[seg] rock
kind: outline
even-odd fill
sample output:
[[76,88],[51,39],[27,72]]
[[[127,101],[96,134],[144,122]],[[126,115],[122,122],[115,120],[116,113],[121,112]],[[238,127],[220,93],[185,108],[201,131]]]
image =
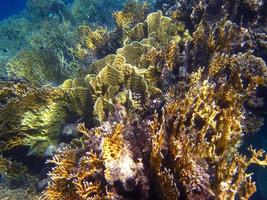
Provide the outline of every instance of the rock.
[[62,133],[63,137],[68,137],[66,138],[73,137],[77,137],[78,135],[77,128],[77,124],[75,123],[69,123],[71,124],[67,124],[63,129]]

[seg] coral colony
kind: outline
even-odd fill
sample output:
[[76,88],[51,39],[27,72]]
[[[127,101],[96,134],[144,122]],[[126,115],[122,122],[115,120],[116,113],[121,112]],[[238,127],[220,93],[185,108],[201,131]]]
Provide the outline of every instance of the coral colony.
[[[112,0],[105,1],[77,0],[70,6],[59,0],[28,0],[25,15],[1,22],[0,39],[7,40],[6,45],[11,45],[7,55],[1,55],[2,77],[0,83],[0,181],[6,185],[14,185],[18,188],[27,188],[27,196],[20,198],[49,200],[130,199],[164,199],[168,200],[187,199],[191,200],[214,199],[222,200],[249,199],[257,190],[255,181],[248,168],[254,164],[264,167],[267,163],[267,157],[263,149],[249,146],[247,153],[241,152],[241,148],[248,136],[258,131],[263,124],[263,118],[266,113],[266,96],[267,70],[265,62],[267,58],[267,29],[266,14],[267,4],[259,0],[232,1],[228,0],[208,1],[203,0],[140,2],[134,1],[124,2]],[[29,163],[19,157],[38,160],[42,169],[33,173]],[[113,15],[115,25],[111,19]]]

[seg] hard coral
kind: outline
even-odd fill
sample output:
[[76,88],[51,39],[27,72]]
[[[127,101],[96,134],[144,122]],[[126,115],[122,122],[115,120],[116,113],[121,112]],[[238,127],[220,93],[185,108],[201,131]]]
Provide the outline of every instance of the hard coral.
[[59,63],[57,58],[53,53],[52,51],[46,51],[38,50],[34,51],[22,50],[13,59],[12,58],[8,64],[8,68],[10,75],[14,75],[18,77],[24,78],[34,83],[45,84],[46,84],[50,81],[55,83],[57,79],[62,79],[59,69]]
[[121,11],[117,11],[113,13],[113,15],[115,19],[117,28],[123,29],[127,29],[127,28],[137,24],[138,23],[144,21],[148,12],[148,5],[146,2],[142,3],[141,3],[137,1],[127,1],[127,2],[124,7]]
[[[171,101],[163,107],[163,113],[161,117],[161,124],[156,118],[153,127],[154,136],[161,140],[152,140],[152,157],[151,164],[156,168],[166,162],[170,163],[169,166],[172,171],[173,175],[179,177],[176,183],[178,188],[182,189],[188,198],[210,198],[216,196],[220,199],[224,199],[233,198],[237,195],[247,197],[252,194],[242,194],[243,188],[249,188],[251,193],[255,192],[255,187],[247,177],[245,171],[250,163],[247,159],[242,165],[244,158],[237,153],[237,149],[242,138],[242,129],[241,122],[244,115],[243,104],[246,98],[246,94],[239,94],[239,92],[247,90],[234,90],[235,83],[228,82],[227,84],[221,75],[222,79],[216,83],[212,81],[212,76],[207,80],[202,80],[203,76],[201,70],[191,76],[191,82],[187,92],[181,95],[181,90],[174,94],[179,98]],[[255,152],[251,160],[257,160],[257,156],[263,156]],[[240,170],[228,171],[229,168],[234,169],[233,165]],[[234,175],[240,177],[236,181],[233,177]],[[262,165],[266,165],[265,161],[259,161]],[[224,189],[220,190],[222,185],[226,185]],[[160,152],[154,156],[153,152]],[[248,87],[251,92],[253,88]],[[183,92],[188,89],[183,88]],[[168,158],[168,162],[163,160]],[[234,185],[235,189],[230,188]],[[247,95],[251,94],[248,91]]]
[[71,8],[71,12],[77,22],[81,23],[84,22],[91,23],[91,24],[96,26],[98,25],[107,27],[111,27],[114,25],[112,19],[112,13],[116,10],[118,10],[122,8],[122,4],[125,0],[119,0],[115,1],[111,0],[106,1],[100,0],[101,1],[91,0],[75,0]]
[[[247,133],[259,129],[261,122],[252,126],[250,122],[259,116],[253,112],[265,102],[256,90],[259,86],[266,87],[267,75],[266,66],[262,58],[258,57],[265,40],[264,34],[260,34],[256,28],[245,20],[243,25],[237,16],[242,2],[236,1],[185,1],[169,1],[170,10],[166,11],[169,17],[163,16],[161,11],[146,15],[146,6],[133,3],[127,5],[124,11],[115,13],[117,21],[116,44],[122,45],[117,51],[93,63],[83,76],[67,79],[59,88],[45,87],[39,88],[26,82],[4,82],[1,86],[0,98],[1,102],[0,127],[3,132],[0,136],[2,140],[6,142],[3,151],[18,146],[31,146],[30,153],[42,154],[50,144],[56,145],[66,119],[71,115],[72,120],[85,121],[86,125],[82,123],[77,126],[80,136],[70,142],[66,148],[61,149],[47,162],[54,166],[49,174],[50,179],[46,190],[43,194],[42,199],[146,199],[151,198],[162,199],[248,199],[256,191],[256,187],[247,169],[252,164],[267,165],[265,152],[249,147],[252,156],[244,156],[238,151]],[[58,43],[58,39],[50,46],[63,56],[60,62],[68,69],[70,62],[75,66],[84,67],[96,57],[102,57],[107,51],[101,52],[110,42],[110,34],[104,29],[93,30],[86,25],[80,25],[72,37],[64,37],[64,41],[79,36],[72,44]],[[82,15],[80,20],[89,20],[86,13],[77,6],[87,2],[93,7],[81,7],[81,9],[90,9],[95,12],[99,2],[76,1],[76,8],[72,11]],[[244,1],[254,17],[262,8],[261,2]],[[131,12],[131,8],[141,8],[138,16]],[[192,38],[186,29],[188,24],[194,25],[189,27],[193,31]],[[185,23],[180,20],[191,15],[191,21]],[[257,44],[250,39],[260,35],[260,40]],[[175,12],[174,8],[180,8],[185,10]],[[224,14],[231,10],[230,18]],[[217,12],[211,12],[212,8],[218,8]],[[89,130],[85,127],[98,126]],[[62,34],[52,34],[57,38]],[[13,117],[6,114],[13,112]]]
[[[131,156],[131,152],[123,141],[123,124],[117,124],[105,127],[105,125],[89,131],[81,124],[78,129],[84,134],[83,142],[74,143],[74,148],[66,149],[48,162],[56,164],[56,166],[50,174],[51,178],[51,182],[43,195],[43,199],[47,199],[51,200],[56,199],[106,199],[121,198],[120,189],[116,182],[121,182],[123,189],[126,193],[132,191],[136,185],[141,184],[142,179],[134,183],[132,181],[136,180],[143,173],[139,174],[142,169],[142,164],[134,160]],[[125,149],[128,153],[124,154]]]
[[0,86],[1,88],[1,103],[0,122],[1,132],[0,136],[2,141],[6,141],[3,150],[7,150],[19,146],[25,146],[31,148],[30,154],[35,153],[43,156],[46,149],[50,144],[55,144],[55,140],[58,136],[66,118],[66,111],[64,107],[64,98],[63,91],[49,87],[39,88],[31,84],[23,82],[1,82]]
[[[163,17],[161,12],[149,14],[145,23],[139,23],[133,30],[147,30],[142,34],[136,34],[141,38],[129,38],[122,48],[118,49],[115,55],[110,55],[100,60],[92,65],[92,71],[97,75],[87,75],[84,82],[88,87],[95,103],[93,112],[102,123],[98,128],[87,130],[84,125],[80,125],[78,130],[85,135],[78,141],[73,141],[73,146],[58,154],[64,156],[64,152],[73,152],[78,159],[70,166],[66,165],[66,170],[75,171],[76,173],[83,172],[83,165],[79,163],[82,157],[94,154],[100,161],[101,165],[96,175],[86,179],[92,181],[83,186],[81,191],[74,187],[71,191],[73,196],[77,198],[80,193],[90,195],[85,197],[115,199],[158,197],[162,199],[233,199],[238,196],[242,199],[248,199],[256,190],[255,185],[247,171],[248,165],[253,164],[267,165],[264,151],[250,148],[252,154],[251,158],[241,155],[238,151],[248,127],[244,122],[249,111],[245,105],[247,101],[256,95],[255,91],[258,86],[266,84],[266,66],[263,60],[257,57],[251,52],[232,53],[240,47],[235,43],[243,33],[236,35],[237,27],[228,21],[221,21],[216,24],[218,31],[214,32],[203,21],[193,35],[191,42],[189,38],[180,43],[175,37],[180,30],[170,18]],[[60,157],[56,163],[56,167],[51,173],[53,187],[49,187],[44,194],[45,198],[54,197],[49,193],[55,189],[64,198],[69,196],[68,191],[62,191],[52,177],[57,177],[57,169],[65,166],[59,161],[65,159]],[[134,108],[133,93],[141,94],[141,107],[147,106],[150,110]],[[153,91],[160,91],[156,88],[148,89],[157,85],[162,86],[164,96],[160,99],[154,99]],[[173,57],[181,54],[184,56],[195,55],[191,58],[186,58],[178,65],[178,59]],[[63,181],[64,185],[75,185],[76,179],[68,178]],[[204,47],[205,60],[201,60],[197,65],[198,57]],[[168,76],[173,78],[164,84],[158,82]],[[180,76],[180,70],[186,72]],[[180,52],[184,47],[186,52]],[[207,33],[208,39],[204,40]],[[155,116],[151,110],[156,112]]]
[[[243,104],[246,98],[255,87],[249,87],[248,91],[240,95],[243,90],[234,87],[235,81],[226,82],[223,78],[217,83],[212,81],[214,77],[210,74],[210,80],[206,79],[202,69],[190,76],[187,86],[178,86],[171,89],[166,103],[162,110],[162,114],[155,116],[154,121],[150,122],[150,129],[140,130],[141,138],[148,133],[148,142],[151,138],[152,145],[146,144],[149,150],[139,154],[140,150],[136,146],[132,150],[134,139],[130,137],[134,129],[131,120],[133,116],[128,115],[129,118],[120,118],[120,123],[116,122],[117,117],[111,118],[111,122],[105,122],[99,127],[89,131],[83,125],[79,125],[80,132],[84,134],[80,145],[64,151],[60,155],[74,151],[76,156],[85,156],[94,153],[101,161],[101,166],[99,171],[97,183],[104,178],[106,183],[101,186],[93,184],[95,179],[90,178],[91,182],[87,184],[89,188],[94,186],[98,188],[107,188],[107,190],[89,190],[95,192],[99,195],[105,195],[101,198],[121,198],[131,194],[131,191],[138,191],[138,184],[144,188],[140,191],[147,195],[147,180],[141,172],[151,170],[150,183],[156,187],[161,197],[170,199],[185,198],[192,199],[215,198],[222,199],[233,198],[238,195],[242,198],[247,198],[255,192],[255,186],[246,172],[248,166],[253,163],[266,165],[266,159],[261,160],[264,151],[251,150],[253,154],[252,158],[243,157],[237,152],[242,136],[242,128],[241,123],[243,116]],[[60,159],[56,162],[56,168],[51,172],[52,184],[56,181],[52,177],[58,177],[57,170],[65,165]],[[70,166],[66,164],[65,169],[82,171],[83,165],[76,161]],[[46,198],[50,197],[50,190],[59,190],[57,186],[52,186],[45,194]],[[75,178],[70,182],[64,180],[64,185],[76,184]],[[148,163],[139,159],[147,156],[151,158]],[[62,198],[68,197],[68,192],[60,190],[63,194]],[[74,188],[73,193],[77,196],[80,192]],[[147,126],[148,121],[144,120],[141,126]],[[82,187],[83,194],[88,190]],[[229,88],[233,95],[229,97]],[[120,193],[120,186],[124,192]],[[89,195],[95,195],[95,193],[89,193]],[[178,89],[177,93],[173,90]]]

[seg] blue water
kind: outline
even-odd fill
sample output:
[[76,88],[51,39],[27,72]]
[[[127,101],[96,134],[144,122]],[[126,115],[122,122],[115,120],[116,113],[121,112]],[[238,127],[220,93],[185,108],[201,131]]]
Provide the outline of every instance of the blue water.
[[26,0],[0,0],[0,20],[2,20],[20,12],[24,9],[26,8]]
[[[267,200],[267,170],[266,166],[265,168],[261,166],[255,165],[251,165],[249,168],[249,172],[251,172],[255,175],[253,175],[254,181],[256,181],[257,188],[257,192],[249,199],[252,200]],[[266,153],[267,151],[267,139],[266,135],[267,129],[267,118],[265,118],[264,125],[259,132],[249,136],[246,140],[244,144],[244,149],[247,149],[251,144],[254,148],[259,149],[263,149]]]

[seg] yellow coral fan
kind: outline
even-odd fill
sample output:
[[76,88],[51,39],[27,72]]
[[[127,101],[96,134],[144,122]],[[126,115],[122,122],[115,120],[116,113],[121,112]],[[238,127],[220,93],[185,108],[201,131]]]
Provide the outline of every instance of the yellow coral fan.
[[181,24],[177,24],[173,22],[171,18],[163,16],[161,11],[159,11],[154,13],[150,13],[145,21],[146,22],[140,23],[138,24],[127,33],[127,37],[125,37],[124,44],[129,44],[133,41],[141,41],[142,44],[150,45],[159,48],[159,47],[168,43],[171,41],[174,43],[178,44],[182,39],[186,41],[186,40],[190,40],[191,38],[187,30],[185,30],[183,25]]
[[146,13],[148,10],[148,4],[145,2],[142,4],[135,1],[128,1],[124,7],[122,11],[118,11],[114,13],[113,14],[114,17],[116,22],[117,27],[122,28],[128,28],[126,27],[131,25],[129,24],[135,24],[145,19]]
[[90,107],[92,107],[93,103],[92,95],[93,95],[92,91],[90,91],[90,89],[87,84],[86,86],[86,82],[84,79],[80,78],[76,78],[72,79],[69,79],[64,81],[64,83],[59,87],[62,88],[65,92],[65,96],[67,100],[68,104],[67,106],[71,109],[70,110],[80,116],[83,116],[87,114],[91,115],[92,114],[90,111]]
[[78,28],[77,33],[79,39],[79,43],[81,44],[83,48],[88,49],[94,51],[96,51],[96,49],[103,45],[106,40],[107,40],[108,34],[107,30],[103,28],[99,28],[94,31],[88,26],[83,25]]
[[34,153],[42,155],[48,146],[55,143],[66,118],[66,106],[64,102],[64,94],[62,90],[48,87],[38,88],[33,85],[21,82],[17,83],[11,82],[10,83],[2,82],[0,85],[2,93],[2,99],[5,99],[5,103],[1,108],[0,117],[1,121],[0,126],[2,131],[0,135],[2,140],[5,141],[5,150],[13,148],[17,146],[27,146],[31,148],[30,153]]
[[49,81],[54,82],[59,82],[66,77],[60,74],[59,67],[59,63],[58,59],[54,54],[52,51],[46,50],[36,50],[32,51],[28,50],[21,50],[13,59],[12,58],[8,64],[8,70],[11,75],[15,75],[14,74],[18,77],[24,78],[34,83],[45,84],[47,84]]
[[[152,78],[157,72],[155,68],[151,67],[147,69],[139,69],[132,65],[128,64],[126,58],[119,53],[115,56],[105,58],[101,60],[93,66],[99,71],[98,75],[92,75],[90,74],[85,77],[85,83],[88,87],[90,91],[90,94],[95,101],[94,106],[94,110],[93,112],[100,122],[107,118],[106,113],[114,113],[115,109],[115,105],[119,102],[116,100],[120,100],[120,103],[128,104],[128,105],[132,104],[131,93],[136,92],[141,94],[143,98],[152,97],[156,95],[161,93],[161,90],[156,87],[156,81]],[[120,91],[119,90],[123,86],[128,90]],[[122,102],[121,99],[123,96],[124,100]]]

